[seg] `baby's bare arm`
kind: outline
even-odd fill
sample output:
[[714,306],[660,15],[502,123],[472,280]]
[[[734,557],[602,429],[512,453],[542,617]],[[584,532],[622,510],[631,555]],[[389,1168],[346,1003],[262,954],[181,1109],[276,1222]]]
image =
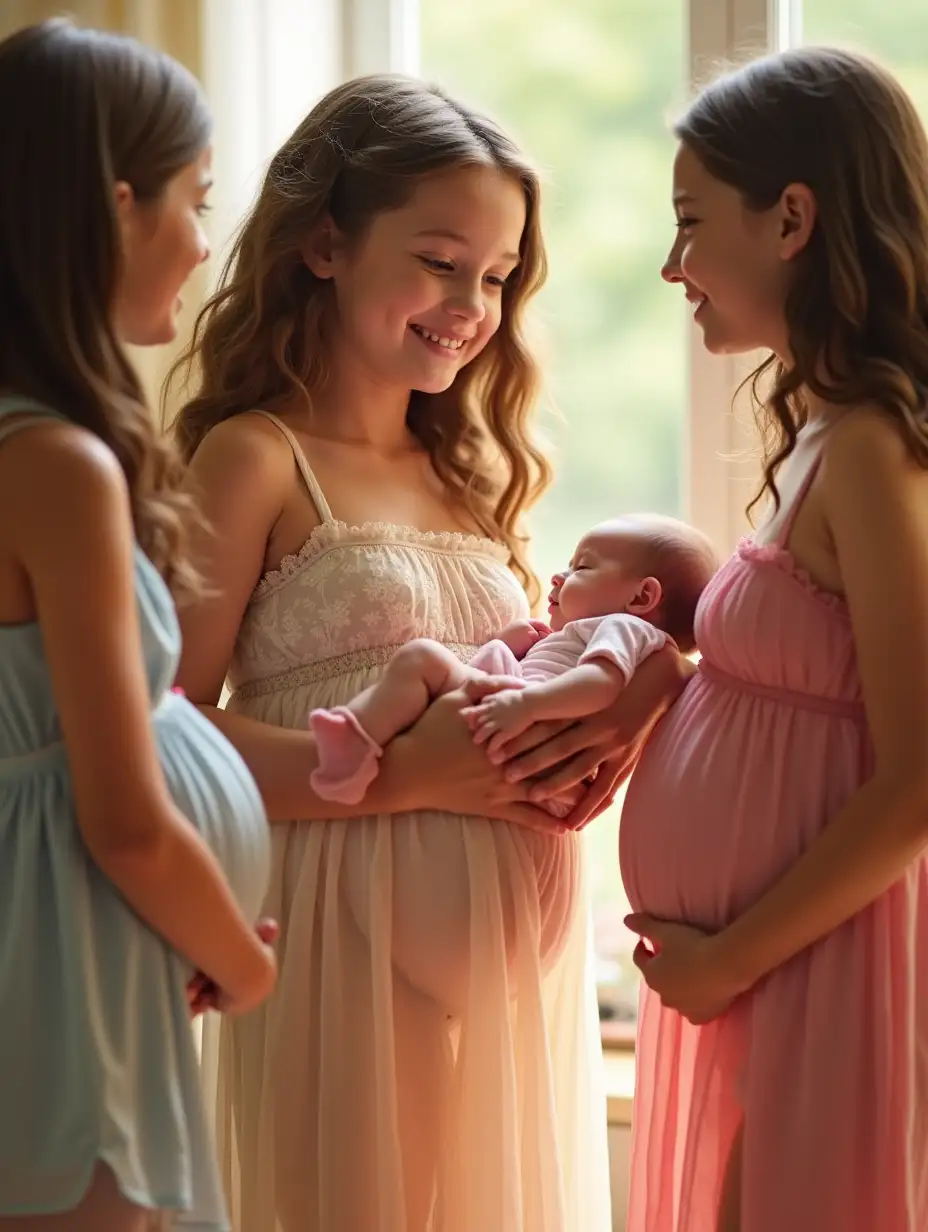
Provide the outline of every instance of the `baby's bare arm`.
[[543,682],[529,684],[519,695],[520,704],[524,706],[532,722],[550,719],[580,719],[596,713],[612,704],[626,684],[624,675],[613,663],[604,658],[589,661],[570,669],[559,677]]
[[506,689],[485,698],[466,712],[468,721],[475,733],[477,743],[486,745],[491,756],[498,753],[507,742],[535,723],[551,719],[581,719],[607,708],[621,691],[624,684],[623,672],[606,659],[595,658],[550,681],[530,684],[520,690]]

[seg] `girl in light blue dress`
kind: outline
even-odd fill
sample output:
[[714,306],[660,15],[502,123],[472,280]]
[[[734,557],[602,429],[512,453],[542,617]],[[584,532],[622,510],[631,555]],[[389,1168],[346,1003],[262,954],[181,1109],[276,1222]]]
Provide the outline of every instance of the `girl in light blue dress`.
[[228,1013],[248,1012],[270,992],[276,975],[269,930],[256,922],[267,881],[267,822],[255,784],[238,754],[206,719],[171,688],[181,647],[172,594],[197,589],[185,556],[187,505],[177,490],[178,464],[155,432],[123,343],[155,344],[171,340],[180,288],[207,252],[199,218],[209,185],[209,116],[197,84],[178,64],[131,41],[51,22],[19,32],[0,45],[0,166],[9,189],[0,199],[0,1232],[140,1232],[158,1212],[174,1213],[178,1226],[217,1231],[228,1227],[200,1097],[190,1015],[191,987]]

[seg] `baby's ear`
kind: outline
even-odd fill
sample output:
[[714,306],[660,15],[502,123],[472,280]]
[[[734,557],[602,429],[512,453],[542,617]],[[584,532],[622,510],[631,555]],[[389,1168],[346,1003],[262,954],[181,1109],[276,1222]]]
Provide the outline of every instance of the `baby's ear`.
[[654,613],[661,603],[663,596],[662,586],[658,579],[652,576],[642,579],[638,584],[634,594],[627,606],[627,613],[641,617],[645,617]]

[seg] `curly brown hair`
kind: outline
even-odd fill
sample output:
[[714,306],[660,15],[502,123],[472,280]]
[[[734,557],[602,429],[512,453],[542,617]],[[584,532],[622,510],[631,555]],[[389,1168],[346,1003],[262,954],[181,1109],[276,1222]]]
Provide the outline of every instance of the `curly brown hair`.
[[57,19],[22,29],[0,43],[0,165],[30,189],[0,192],[0,388],[49,405],[98,435],[113,450],[127,479],[137,540],[177,594],[197,588],[197,577],[187,558],[187,527],[193,504],[181,491],[184,470],[174,448],[157,430],[138,377],[116,333],[112,315],[123,264],[114,190],[117,181],[129,183],[138,202],[156,205],[171,179],[200,156],[210,141],[212,119],[198,83],[178,62],[129,38],[91,30]]
[[[818,210],[808,246],[794,262],[795,272],[785,303],[790,365],[770,356],[753,375],[753,389],[765,445],[764,482],[750,509],[769,491],[779,508],[775,474],[791,453],[808,416],[804,390],[836,406],[876,405],[894,419],[914,459],[928,468],[928,139],[912,101],[891,74],[863,56],[833,48],[805,48],[764,57],[720,78],[703,91],[675,126],[675,133],[715,178],[740,190],[747,208],[759,211],[773,207],[789,184],[802,183],[813,192]],[[772,374],[772,391],[761,399],[758,381]]]
[[459,372],[447,392],[411,394],[407,425],[429,455],[438,476],[481,532],[508,545],[513,568],[534,599],[541,590],[528,564],[520,519],[550,481],[549,463],[528,432],[539,386],[538,370],[523,336],[523,308],[545,279],[546,260],[539,222],[539,178],[511,140],[489,119],[471,111],[435,87],[396,74],[355,79],[336,88],[318,103],[271,161],[256,204],[243,225],[224,268],[219,289],[199,314],[191,345],[171,374],[197,372],[198,392],[175,419],[175,437],[188,460],[214,424],[254,408],[272,410],[297,397],[311,411],[312,393],[325,381],[327,365],[326,328],[330,318],[331,284],[312,275],[302,258],[301,246],[317,221],[328,216],[351,241],[363,235],[375,215],[404,205],[424,175],[463,166],[492,166],[512,176],[523,188],[527,210],[518,269],[505,286],[502,325],[482,353]]

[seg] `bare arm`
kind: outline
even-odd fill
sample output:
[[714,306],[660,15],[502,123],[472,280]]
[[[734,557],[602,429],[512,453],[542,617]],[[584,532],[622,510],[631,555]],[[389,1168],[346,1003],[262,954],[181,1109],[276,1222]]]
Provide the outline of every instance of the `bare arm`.
[[487,815],[526,824],[551,820],[526,805],[527,788],[509,785],[474,746],[458,713],[465,703],[464,697],[444,701],[386,749],[378,776],[360,805],[339,805],[315,796],[309,778],[317,763],[314,739],[308,730],[290,730],[221,709],[217,705],[246,607],[262,572],[268,541],[294,481],[294,462],[288,446],[274,426],[255,416],[240,416],[210,431],[193,459],[190,480],[209,528],[198,536],[198,559],[213,593],[180,612],[185,646],[177,680],[189,697],[238,749],[255,777],[271,821],[315,820],[432,808]]
[[582,719],[610,706],[617,698],[625,684],[625,676],[614,664],[604,659],[595,659],[578,666],[553,679],[528,686],[522,694],[532,722],[554,719]]
[[860,411],[834,429],[823,463],[821,481],[827,519],[833,536],[850,611],[867,712],[876,752],[876,771],[779,882],[715,940],[716,956],[744,989],[863,910],[897,881],[928,844],[928,474],[908,456],[896,430],[879,414]]
[[78,824],[91,857],[144,921],[216,982],[242,1010],[260,1002],[273,985],[273,960],[240,912],[211,852],[171,799],[158,759],[152,728],[136,605],[134,548],[129,500],[124,478],[115,458],[94,436],[70,426],[33,425],[4,447],[1,487],[13,530],[10,546],[30,581],[67,752]]
[[[578,720],[592,715],[610,705],[622,690],[625,680],[624,674],[612,663],[605,659],[595,658],[547,681],[531,683],[523,687],[499,689],[491,677],[486,683],[488,694],[468,711],[467,718],[475,733],[476,743],[486,745],[490,758],[500,763],[506,759],[506,748],[513,739],[533,724],[551,720]],[[480,689],[480,681],[472,685],[472,693]]]
[[552,720],[577,720],[586,718],[612,705],[640,664],[656,652],[665,649],[670,641],[665,633],[643,620],[625,614],[617,613],[566,626],[564,633],[581,651],[573,668],[544,682],[532,682],[518,690],[501,688],[499,680],[471,683],[471,695],[477,698],[482,690],[486,695],[468,714],[477,742],[487,745],[490,757],[501,762],[507,758],[506,745],[532,725]]
[[197,561],[207,581],[209,593],[180,612],[184,646],[177,681],[189,697],[238,749],[255,778],[271,821],[351,815],[357,811],[317,799],[309,785],[309,775],[315,767],[315,743],[308,730],[291,730],[223,710],[218,704],[238,633],[252,592],[262,574],[267,544],[293,483],[294,463],[290,449],[276,427],[257,416],[239,416],[214,428],[202,443],[191,464],[190,482],[206,522],[196,540]]
[[540,801],[580,784],[594,771],[599,770],[595,782],[569,820],[572,826],[581,828],[608,806],[622,782],[629,776],[651,732],[682,693],[697,669],[671,644],[647,657],[611,705],[581,721],[551,720],[533,725],[507,746],[507,776],[514,782],[531,784],[530,800]]

